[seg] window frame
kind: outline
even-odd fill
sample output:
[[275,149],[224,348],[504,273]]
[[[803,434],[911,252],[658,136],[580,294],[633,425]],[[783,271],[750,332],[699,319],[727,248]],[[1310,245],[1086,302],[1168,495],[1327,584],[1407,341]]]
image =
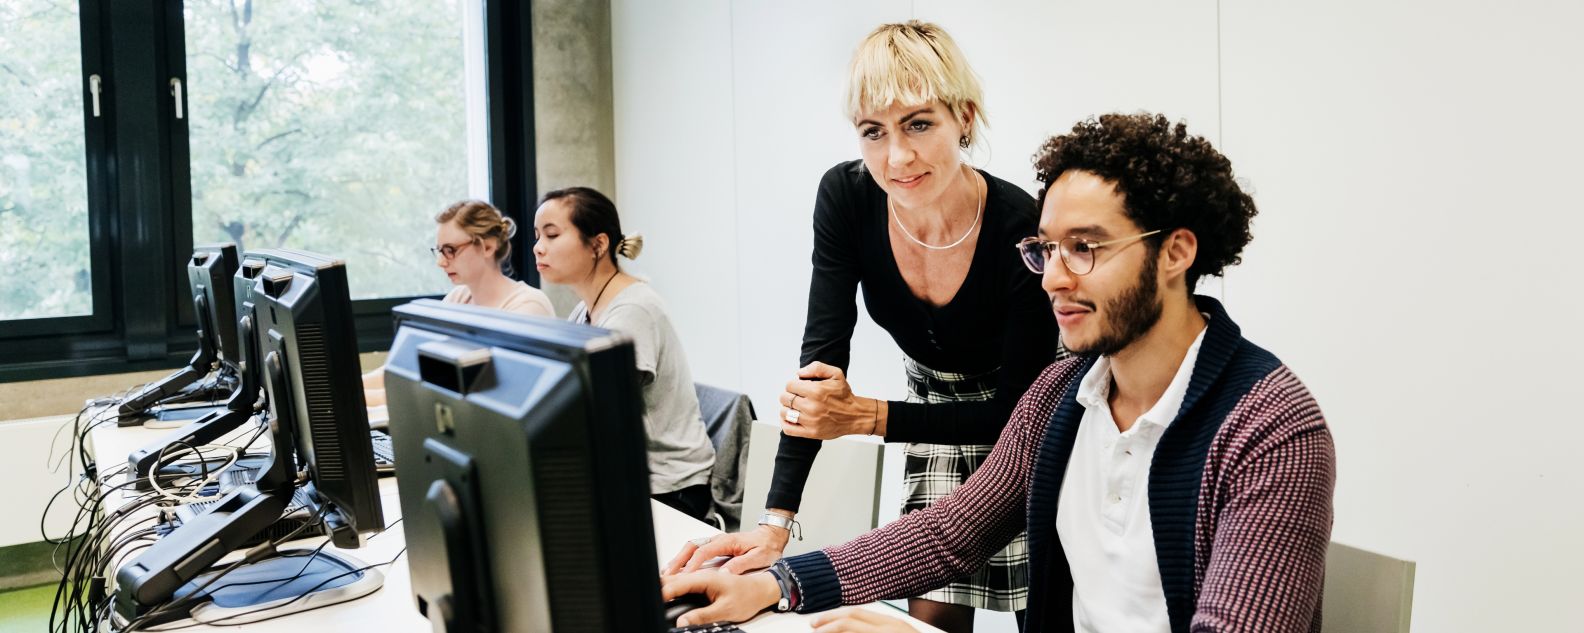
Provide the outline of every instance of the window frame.
[[85,191],[88,210],[89,253],[91,286],[90,313],[83,315],[41,317],[0,321],[0,344],[12,339],[93,334],[113,331],[114,325],[109,278],[110,245],[108,219],[104,214],[94,214],[93,209],[105,206],[107,199],[107,164],[95,158],[104,156],[107,140],[107,124],[111,114],[107,100],[102,100],[101,117],[94,117],[88,78],[93,75],[106,76],[101,42],[102,24],[97,13],[89,8],[100,0],[84,0],[80,3],[79,16],[81,115],[83,123],[85,159]]
[[[187,90],[184,20],[179,0],[81,0],[82,106],[85,139],[93,310],[92,314],[0,321],[0,383],[171,368],[185,364],[197,348],[192,304],[185,302],[186,261],[193,248],[188,118],[174,119],[168,78],[181,78],[184,104]],[[533,117],[531,10],[519,3],[479,0],[483,13],[491,201],[520,226],[530,226],[537,194]],[[354,300],[353,311],[360,353],[387,349],[395,333],[390,309],[422,296]],[[520,230],[513,239],[512,266],[522,280],[538,287],[540,280],[531,260],[532,232]],[[96,73],[102,78],[101,117],[93,117],[88,78]],[[123,165],[155,166],[151,169],[122,169]]]

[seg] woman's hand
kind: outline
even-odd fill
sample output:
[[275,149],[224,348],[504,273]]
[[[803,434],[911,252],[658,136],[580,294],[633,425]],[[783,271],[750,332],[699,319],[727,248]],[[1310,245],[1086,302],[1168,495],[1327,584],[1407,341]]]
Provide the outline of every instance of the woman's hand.
[[885,401],[855,396],[841,369],[815,361],[799,370],[798,379],[787,383],[786,390],[779,399],[781,405],[782,429],[787,435],[826,440],[848,435],[884,435],[887,408]]
[[779,585],[769,573],[763,572],[741,576],[707,570],[679,575],[661,576],[662,598],[667,601],[689,594],[700,594],[709,598],[710,604],[687,613],[677,620],[676,626],[689,626],[719,622],[741,622],[751,619],[761,612],[777,603],[781,596]]
[[855,608],[844,608],[820,614],[814,617],[810,623],[813,628],[813,633],[917,633],[917,630],[900,619],[876,613],[865,609]]
[[662,574],[674,574],[697,571],[703,563],[719,556],[733,557],[719,568],[730,574],[740,574],[769,567],[780,558],[789,539],[789,530],[767,525],[759,525],[756,529],[737,533],[719,535],[701,545],[689,541],[681,551],[666,567]]

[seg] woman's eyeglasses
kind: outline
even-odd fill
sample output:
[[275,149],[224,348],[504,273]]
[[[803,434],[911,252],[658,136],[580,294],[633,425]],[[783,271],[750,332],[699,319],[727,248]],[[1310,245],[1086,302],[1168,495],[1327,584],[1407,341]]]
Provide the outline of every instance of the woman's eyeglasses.
[[437,257],[442,258],[447,261],[452,260],[458,253],[474,244],[473,240],[463,241],[452,244],[444,244],[428,249]]

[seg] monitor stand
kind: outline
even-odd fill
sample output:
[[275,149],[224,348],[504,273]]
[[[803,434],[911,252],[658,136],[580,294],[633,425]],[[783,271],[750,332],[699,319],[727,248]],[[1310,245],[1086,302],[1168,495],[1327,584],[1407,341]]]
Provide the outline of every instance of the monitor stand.
[[[237,568],[203,590],[193,601],[190,609],[159,618],[159,624],[188,619],[197,624],[229,626],[261,621],[356,599],[372,593],[383,585],[384,575],[380,570],[344,553],[306,548],[282,549],[276,556]],[[222,563],[193,578],[171,597],[175,600],[185,600],[230,563]]]
[[155,416],[146,420],[142,424],[143,428],[158,430],[180,428],[192,423],[211,414],[219,414],[228,408],[226,404],[213,404],[206,403],[195,405],[181,405],[157,407],[148,411]]
[[[212,341],[213,325],[209,323],[208,302],[200,292],[193,297],[195,313],[198,317],[198,348],[188,365],[179,369],[160,380],[143,386],[138,392],[123,399],[117,406],[118,426],[134,426],[143,424],[143,418],[150,408],[161,403],[167,404],[209,400],[216,401],[226,398],[234,384],[221,384],[235,381],[229,370],[220,360],[220,350],[216,349]],[[215,384],[206,384],[201,381],[215,370],[224,370]]]

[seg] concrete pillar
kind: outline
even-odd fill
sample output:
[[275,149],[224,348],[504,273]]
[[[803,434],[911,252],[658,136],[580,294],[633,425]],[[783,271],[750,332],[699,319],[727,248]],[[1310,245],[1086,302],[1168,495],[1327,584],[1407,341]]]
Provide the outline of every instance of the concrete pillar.
[[[578,185],[592,187],[615,199],[615,172],[610,9],[609,0],[532,0],[536,173],[540,193],[562,187]],[[579,299],[567,288],[545,283],[544,287],[562,316],[568,315]]]

